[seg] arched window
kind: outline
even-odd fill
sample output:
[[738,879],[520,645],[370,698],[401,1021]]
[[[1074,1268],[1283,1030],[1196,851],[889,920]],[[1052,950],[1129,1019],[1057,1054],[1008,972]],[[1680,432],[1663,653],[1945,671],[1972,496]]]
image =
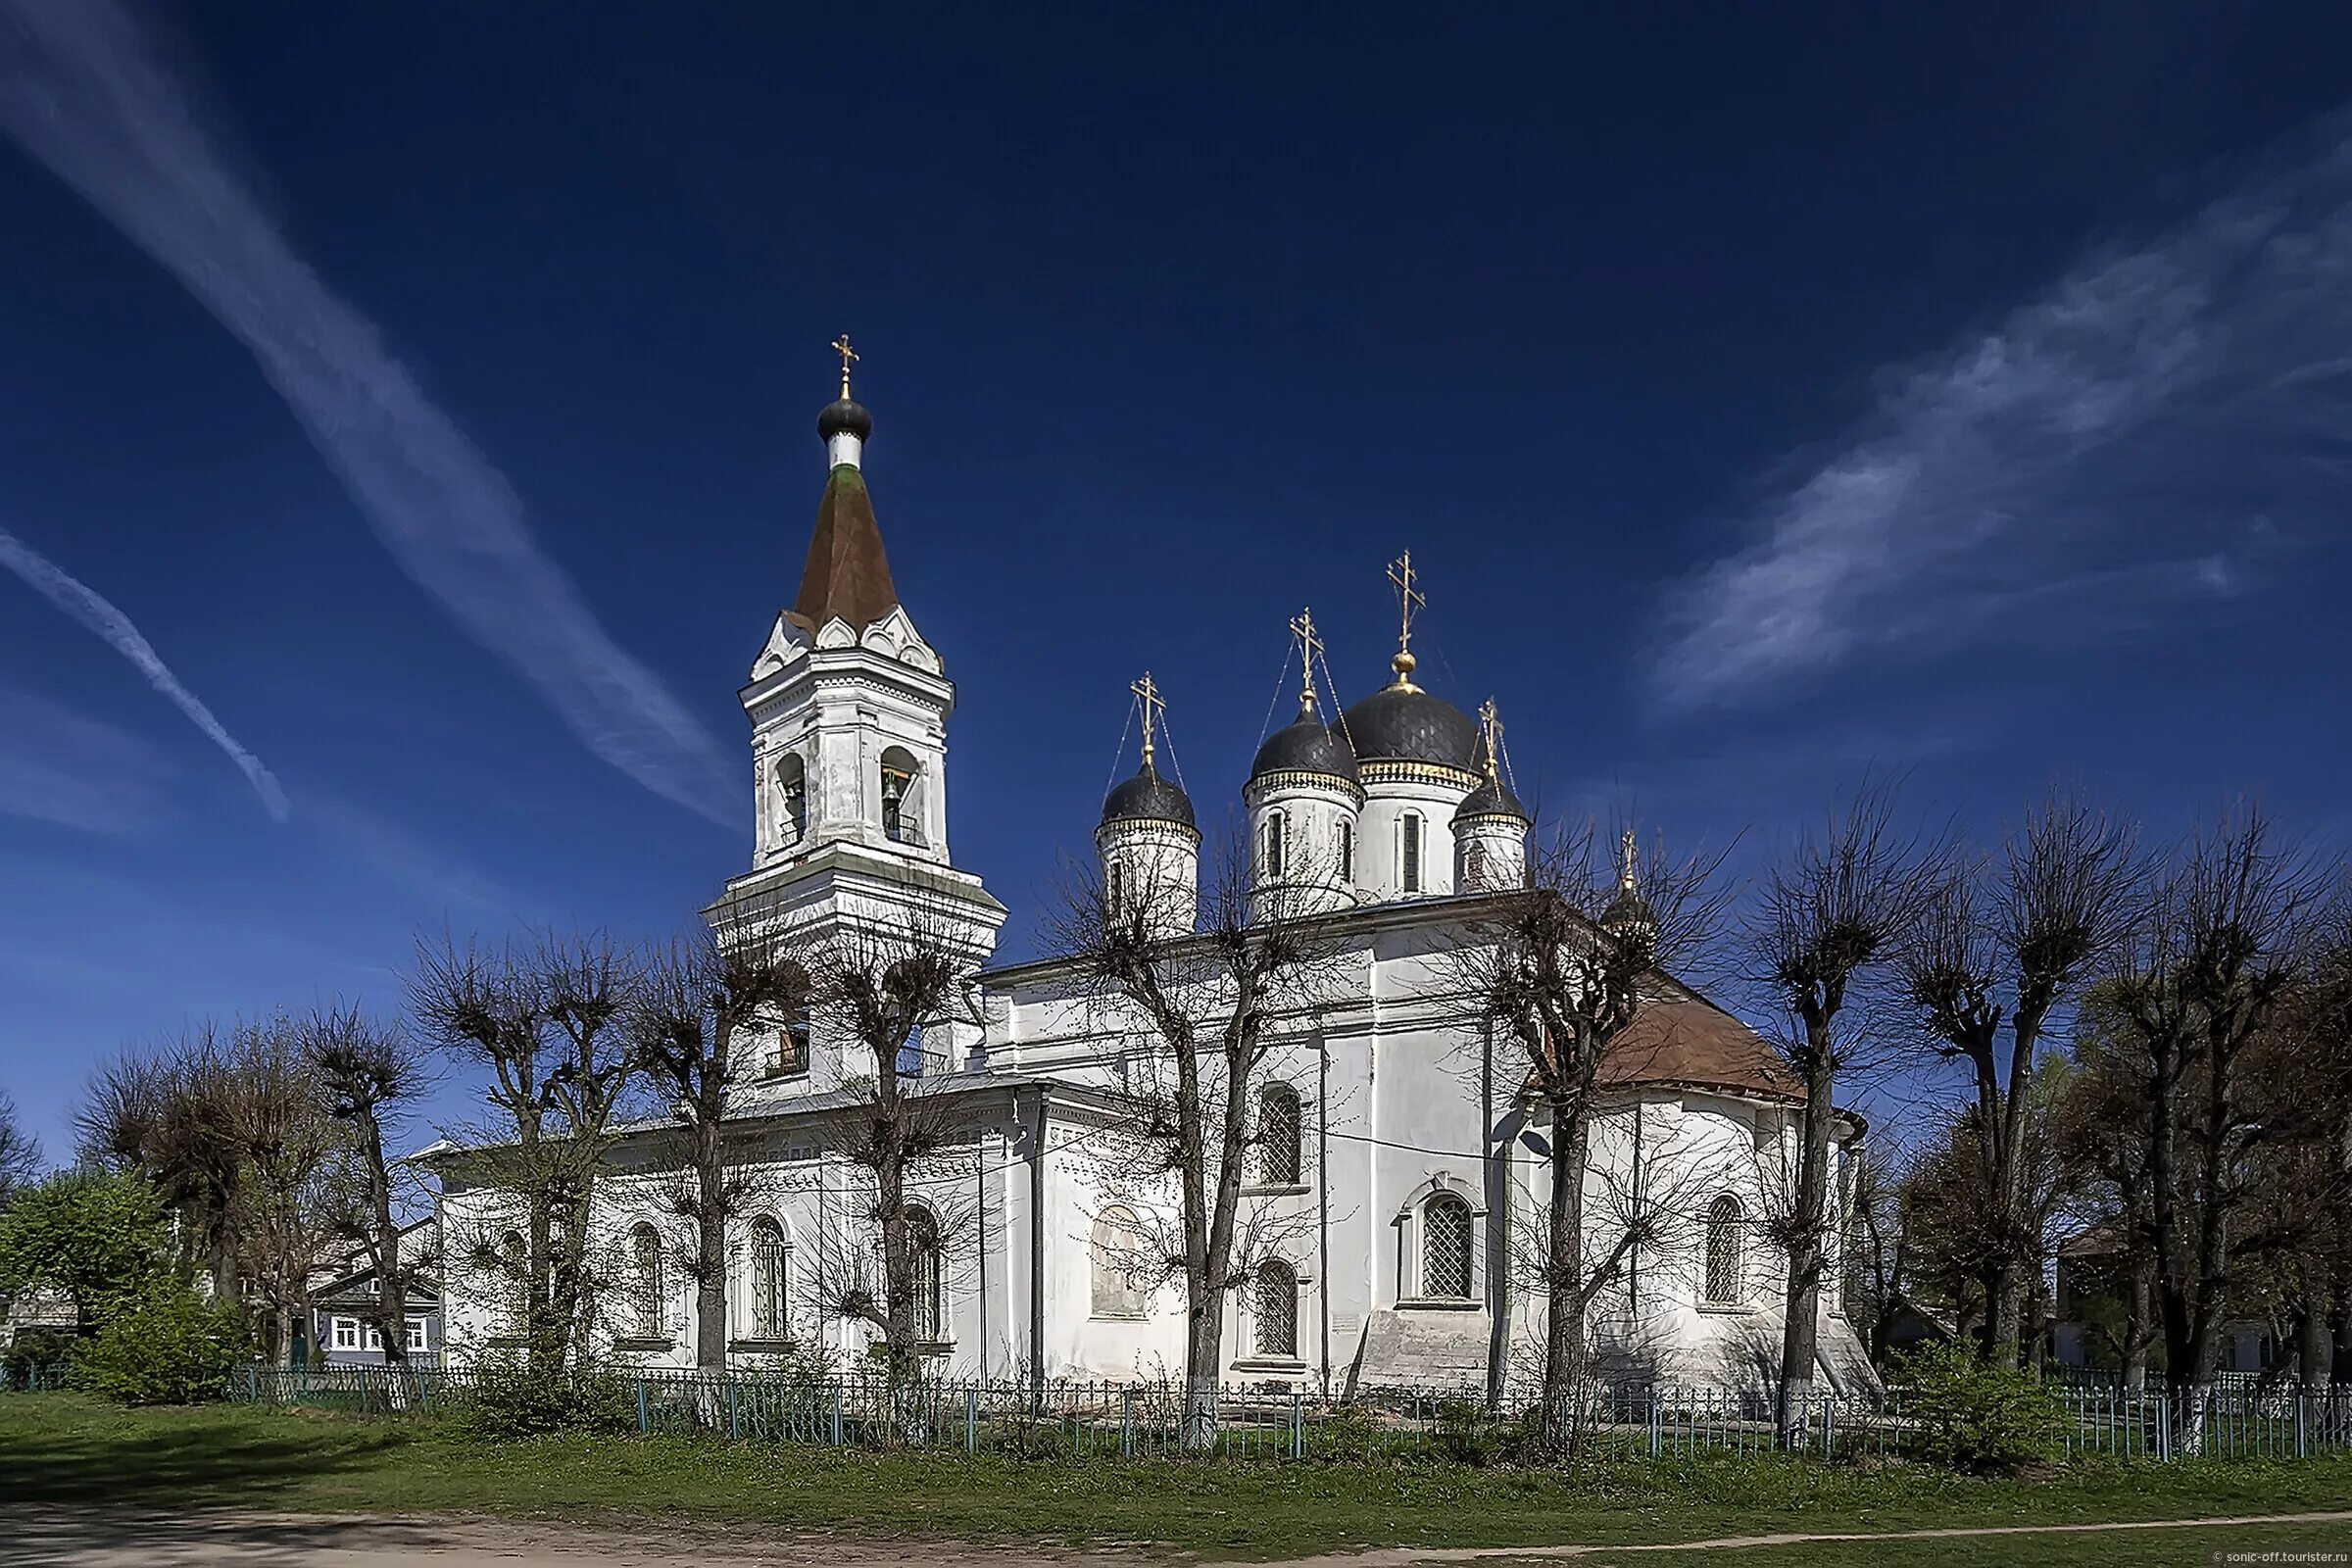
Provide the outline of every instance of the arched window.
[[664,1338],[664,1311],[665,1296],[662,1238],[651,1223],[640,1223],[630,1233],[630,1302],[634,1319],[635,1336],[644,1340]]
[[1402,893],[1419,894],[1422,884],[1422,818],[1418,813],[1406,812],[1400,818],[1400,876]]
[[787,1338],[787,1244],[781,1228],[774,1220],[762,1216],[752,1223],[750,1239],[750,1277],[749,1325],[751,1338],[765,1341],[780,1341]]
[[1270,880],[1282,878],[1285,868],[1285,847],[1286,825],[1284,813],[1275,811],[1268,815],[1265,823],[1262,862],[1265,877]]
[[528,1330],[528,1253],[526,1240],[520,1231],[510,1229],[501,1236],[496,1249],[499,1293],[508,1305],[513,1332],[519,1336]]
[[917,1336],[926,1341],[939,1341],[944,1337],[947,1318],[944,1286],[944,1255],[936,1218],[928,1208],[910,1204],[906,1215],[913,1266],[914,1317]]
[[1703,1297],[1705,1303],[1718,1305],[1737,1304],[1744,1298],[1742,1216],[1740,1203],[1727,1194],[1713,1200],[1706,1214]]
[[1149,1237],[1132,1210],[1115,1204],[1102,1210],[1093,1228],[1092,1312],[1096,1317],[1135,1319],[1145,1317],[1149,1293]]
[[1301,1105],[1297,1092],[1287,1085],[1273,1084],[1264,1089],[1260,1097],[1259,1139],[1260,1183],[1269,1186],[1294,1186],[1299,1184],[1301,1165]]
[[1114,860],[1107,868],[1106,883],[1106,909],[1109,920],[1114,923],[1121,919],[1125,911],[1124,866]]
[[912,755],[904,748],[894,746],[885,750],[880,760],[882,807],[882,824],[885,836],[892,841],[920,845],[924,843],[920,791],[920,766]]
[[1486,879],[1488,849],[1483,843],[1472,843],[1464,852],[1464,875],[1469,890],[1474,890],[1483,885]]
[[778,995],[784,999],[783,1009],[763,1066],[763,1076],[772,1078],[796,1075],[808,1071],[810,1058],[811,983],[805,968],[787,959],[779,965]]
[[1446,1192],[1433,1197],[1422,1210],[1421,1295],[1428,1298],[1464,1299],[1472,1298],[1472,1211],[1468,1202],[1456,1194]]
[[1352,821],[1343,819],[1335,825],[1335,858],[1339,881],[1343,886],[1351,885],[1354,877],[1354,834]]
[[1257,1268],[1255,1284],[1255,1352],[1264,1357],[1296,1358],[1298,1350],[1298,1292],[1296,1271],[1281,1261],[1267,1261]]
[[788,753],[778,761],[775,772],[778,806],[778,842],[785,847],[799,843],[805,834],[807,826],[807,782],[805,761],[798,754]]

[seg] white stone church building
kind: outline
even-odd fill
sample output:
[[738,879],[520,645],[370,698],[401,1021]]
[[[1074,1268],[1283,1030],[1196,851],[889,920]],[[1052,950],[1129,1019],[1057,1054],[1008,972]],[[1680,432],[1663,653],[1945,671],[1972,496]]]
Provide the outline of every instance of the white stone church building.
[[[1524,879],[1531,826],[1479,721],[1414,682],[1411,654],[1400,650],[1385,682],[1328,717],[1307,683],[1298,718],[1266,739],[1241,788],[1256,877],[1311,880],[1337,980],[1269,1055],[1250,1089],[1253,1135],[1243,1206],[1257,1250],[1224,1326],[1229,1381],[1315,1388],[1514,1385],[1534,1375],[1545,1302],[1526,1264],[1546,1200],[1545,1120],[1519,1091],[1526,1073],[1460,997],[1458,955],[1499,889]],[[1109,1178],[1104,1155],[1134,1125],[1129,1053],[1145,1036],[1061,960],[989,967],[1007,911],[952,856],[948,736],[956,688],[894,588],[861,463],[873,420],[844,392],[819,417],[829,467],[798,599],[777,616],[740,693],[750,722],[755,856],[709,913],[722,927],[751,910],[813,929],[919,917],[956,947],[976,976],[962,1005],[920,1031],[921,1095],[957,1129],[956,1154],[924,1179],[922,1325],[936,1371],[949,1378],[1126,1380],[1182,1373],[1183,1279],[1133,1266],[1153,1200]],[[1590,1313],[1595,1355],[1605,1376],[1762,1388],[1779,1356],[1783,1261],[1767,1238],[1772,1193],[1793,1152],[1803,1090],[1752,1031],[1694,992],[1664,977],[1608,1073],[1586,1205],[1598,1252],[1630,1202],[1667,1216]],[[857,1044],[833,1040],[821,1021],[776,1028],[733,1098],[733,1140],[768,1178],[733,1224],[728,1360],[744,1367],[817,1346],[853,1361],[873,1332],[817,1310],[816,1271],[870,1243],[870,1178],[830,1150],[858,1103]],[[662,1127],[624,1132],[597,1203],[603,1250],[625,1286],[601,1329],[619,1359],[667,1368],[697,1363],[688,1223],[663,1201]],[[1194,885],[1202,839],[1187,794],[1154,769],[1148,693],[1142,768],[1110,792],[1094,837],[1111,898],[1146,879]],[[445,1313],[453,1359],[513,1331],[496,1293],[452,1268]],[[444,1157],[446,1234],[497,1234],[507,1201]],[[1825,1288],[1821,1372],[1839,1388],[1868,1383],[1867,1358]],[[1840,1159],[1862,1128],[1841,1117]]]

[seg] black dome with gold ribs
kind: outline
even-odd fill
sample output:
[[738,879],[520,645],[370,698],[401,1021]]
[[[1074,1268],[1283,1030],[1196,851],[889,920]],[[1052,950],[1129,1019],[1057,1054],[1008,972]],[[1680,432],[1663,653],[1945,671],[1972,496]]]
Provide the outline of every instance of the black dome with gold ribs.
[[1180,786],[1158,774],[1153,763],[1147,759],[1137,774],[1113,788],[1104,801],[1102,818],[1102,824],[1124,821],[1165,821],[1196,829],[1195,810],[1188,795]]
[[1260,747],[1251,764],[1250,782],[1277,772],[1298,772],[1328,776],[1352,785],[1358,781],[1357,760],[1343,735],[1322,723],[1312,710],[1302,710],[1296,721],[1271,735]]
[[845,396],[823,408],[818,417],[817,430],[820,439],[829,441],[834,435],[847,433],[855,436],[861,442],[870,438],[873,422],[870,413],[861,405]]
[[1375,693],[1347,710],[1338,726],[1360,761],[1409,761],[1435,764],[1469,774],[1479,771],[1479,732],[1476,722],[1460,710],[1402,679]]

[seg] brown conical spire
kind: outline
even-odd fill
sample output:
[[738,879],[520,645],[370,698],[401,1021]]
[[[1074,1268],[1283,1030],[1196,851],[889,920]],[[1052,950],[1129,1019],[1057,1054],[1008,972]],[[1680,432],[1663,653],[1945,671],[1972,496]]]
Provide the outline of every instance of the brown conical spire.
[[899,602],[873,509],[859,467],[846,464],[834,466],[824,491],[794,612],[813,630],[838,616],[858,632],[879,620]]

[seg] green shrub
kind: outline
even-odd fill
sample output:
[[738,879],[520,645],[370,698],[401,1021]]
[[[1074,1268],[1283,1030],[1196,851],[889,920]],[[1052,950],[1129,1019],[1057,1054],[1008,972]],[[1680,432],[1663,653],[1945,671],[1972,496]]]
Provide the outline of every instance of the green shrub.
[[471,1365],[461,1395],[452,1400],[453,1424],[471,1435],[498,1440],[566,1432],[618,1433],[636,1429],[636,1411],[631,1394],[619,1376],[599,1366],[574,1366],[548,1371],[536,1370],[519,1354],[485,1355]]
[[2033,1463],[2058,1455],[2062,1414],[2041,1385],[2028,1373],[1984,1364],[1967,1344],[1949,1344],[1922,1348],[1897,1367],[1894,1381],[1902,1391],[1897,1410],[1911,1424],[1910,1445],[1914,1457],[1950,1468],[1981,1473],[2013,1473]]
[[184,1285],[159,1281],[143,1293],[114,1304],[101,1318],[97,1336],[79,1346],[74,1359],[72,1378],[76,1387],[122,1404],[194,1404],[224,1396],[230,1377],[251,1359],[251,1345],[242,1319],[233,1307],[212,1301]]
[[18,1330],[0,1358],[0,1388],[23,1389],[40,1386],[70,1363],[81,1336],[73,1328],[48,1325],[29,1325]]

